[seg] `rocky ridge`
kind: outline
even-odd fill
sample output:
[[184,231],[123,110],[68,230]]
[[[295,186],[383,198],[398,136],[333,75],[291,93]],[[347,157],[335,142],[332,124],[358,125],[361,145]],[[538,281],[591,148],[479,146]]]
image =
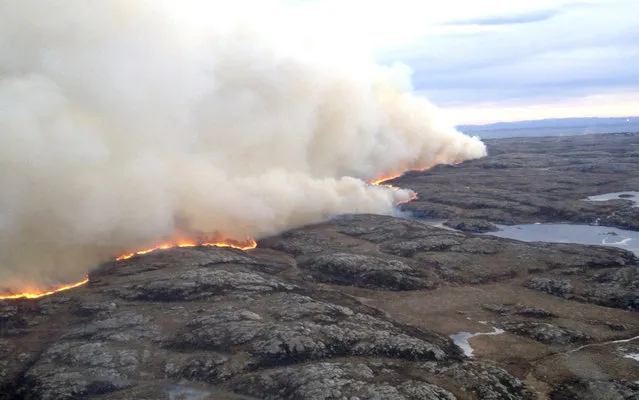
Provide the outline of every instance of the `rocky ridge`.
[[[2,323],[0,352],[13,355],[1,364],[4,398],[70,399],[75,398],[167,398],[171,385],[227,398],[359,399],[527,399],[535,397],[522,380],[489,359],[469,361],[435,323],[425,320],[422,327],[408,324],[362,300],[352,289],[383,297],[398,293],[426,293],[460,285],[480,285],[502,281],[530,288],[530,275],[541,276],[574,267],[608,274],[610,279],[592,284],[629,286],[624,270],[638,268],[639,259],[620,249],[573,245],[530,244],[490,237],[480,237],[429,226],[418,221],[371,215],[354,215],[303,228],[260,241],[258,249],[246,252],[219,248],[170,249],[106,264],[91,273],[89,285],[40,300],[2,301],[0,317]],[[509,333],[560,348],[594,342],[593,336],[555,323],[553,313],[529,307],[504,305],[497,314],[517,317],[498,323]],[[567,301],[603,303],[599,297],[575,297]],[[541,286],[533,289],[555,296],[563,294]],[[636,318],[628,330],[639,331]]]

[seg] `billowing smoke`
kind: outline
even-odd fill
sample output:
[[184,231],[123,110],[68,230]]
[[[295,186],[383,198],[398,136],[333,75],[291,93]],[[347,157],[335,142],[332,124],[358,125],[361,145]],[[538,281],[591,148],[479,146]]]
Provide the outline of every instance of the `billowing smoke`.
[[285,13],[272,20],[257,12],[247,16],[242,6],[229,11],[226,2],[216,9],[208,7],[206,24],[190,24],[178,9],[180,1],[140,0],[24,0],[0,2],[0,287],[19,289],[30,283],[44,284],[77,279],[103,259],[186,232],[216,233],[231,238],[259,237],[342,213],[390,213],[397,202],[409,198],[410,192],[369,185],[367,181],[386,174],[484,156],[486,147],[477,139],[464,136],[442,121],[434,105],[410,94],[410,71],[403,66],[382,67],[352,48],[342,48],[309,30],[298,17],[288,23]]

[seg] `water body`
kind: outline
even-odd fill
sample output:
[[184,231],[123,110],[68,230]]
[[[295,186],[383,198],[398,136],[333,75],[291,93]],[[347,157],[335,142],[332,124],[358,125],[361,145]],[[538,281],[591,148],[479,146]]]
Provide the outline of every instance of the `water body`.
[[627,192],[620,192],[603,194],[601,195],[591,196],[586,199],[588,201],[598,201],[619,200],[628,200],[633,202],[635,207],[639,207],[639,192],[633,191],[629,191]]
[[179,384],[163,387],[169,396],[169,400],[204,400],[210,398],[211,393],[203,390],[185,385]]
[[479,336],[483,336],[496,335],[504,333],[505,331],[501,329],[497,328],[493,328],[493,332],[476,333],[462,332],[457,333],[449,336],[457,346],[460,347],[466,356],[471,357],[473,356],[473,350],[468,340],[473,337]]
[[[639,232],[604,226],[571,224],[563,223],[535,223],[537,224],[503,225],[496,225],[501,231],[484,233],[479,235],[489,235],[506,238],[529,242],[574,243],[579,244],[612,246],[624,249],[632,252],[639,256]],[[445,220],[419,220],[431,226],[453,231],[459,231],[444,225]]]
[[562,224],[524,224],[510,226],[498,225],[500,231],[485,234],[529,242],[575,243],[579,244],[613,246],[628,250],[639,256],[639,232],[608,227],[588,225]]

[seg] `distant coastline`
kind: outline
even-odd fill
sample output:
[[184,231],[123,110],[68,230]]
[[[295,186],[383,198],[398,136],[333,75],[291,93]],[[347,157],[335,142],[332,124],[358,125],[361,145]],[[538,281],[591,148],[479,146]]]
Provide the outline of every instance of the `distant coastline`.
[[533,120],[526,121],[504,122],[482,125],[460,125],[456,128],[464,133],[486,139],[512,137],[568,136],[592,134],[618,133],[625,132],[639,132],[639,116],[631,117],[597,118],[572,118]]

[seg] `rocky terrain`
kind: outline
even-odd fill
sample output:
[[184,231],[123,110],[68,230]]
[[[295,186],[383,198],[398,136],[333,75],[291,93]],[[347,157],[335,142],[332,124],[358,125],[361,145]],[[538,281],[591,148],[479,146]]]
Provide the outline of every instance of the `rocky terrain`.
[[[409,173],[392,181],[393,185],[413,189],[419,193],[419,198],[403,207],[421,217],[452,220],[475,220],[471,224],[478,225],[478,221],[505,224],[544,222],[568,222],[591,223],[634,230],[639,230],[639,207],[634,207],[631,200],[619,200],[604,202],[591,202],[583,201],[587,196],[626,191],[639,190],[639,133],[620,134],[486,140],[489,157],[456,165],[439,165],[427,171]],[[490,225],[485,225],[482,231],[491,231]]]
[[[490,157],[451,167],[443,167],[398,178],[392,184],[417,189],[420,198],[404,207],[423,216],[450,219],[449,224],[465,232],[435,227],[419,220],[370,215],[348,215],[260,240],[256,249],[247,251],[210,247],[176,248],[103,264],[90,273],[90,284],[40,299],[0,301],[0,399],[386,399],[390,400],[553,399],[639,399],[639,361],[628,356],[639,352],[639,260],[635,254],[617,248],[568,244],[528,243],[472,233],[489,231],[494,223],[545,221],[603,222],[637,230],[638,214],[624,199],[596,204],[579,200],[591,195],[639,188],[639,135],[607,135],[599,137],[552,138],[489,141]],[[449,336],[459,332],[490,332],[496,327],[505,333],[471,338],[473,357],[467,357]]]

